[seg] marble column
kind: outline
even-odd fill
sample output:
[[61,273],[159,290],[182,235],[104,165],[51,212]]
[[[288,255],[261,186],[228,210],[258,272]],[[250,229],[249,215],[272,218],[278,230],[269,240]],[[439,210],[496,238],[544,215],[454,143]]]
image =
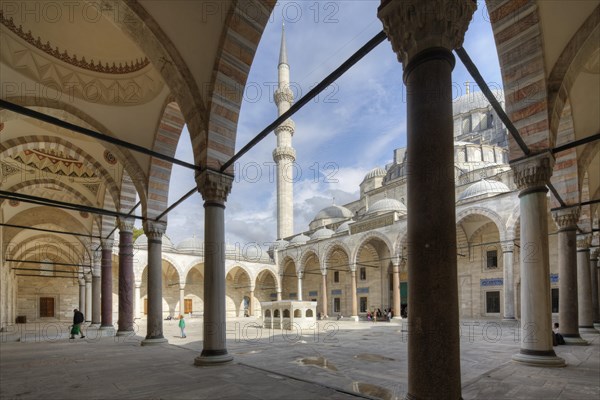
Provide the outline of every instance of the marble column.
[[477,5],[472,0],[404,1],[382,0],[378,14],[388,38],[404,69],[404,80],[407,90],[407,157],[410,161],[407,176],[408,210],[408,253],[411,260],[409,267],[408,384],[406,399],[461,399],[461,391],[459,313],[457,277],[454,164],[454,141],[452,111],[452,72],[455,62],[452,51],[461,46],[467,29]]
[[598,292],[599,288],[597,276],[597,267],[599,250],[600,249],[596,248],[590,251],[590,277],[592,288],[592,297],[593,319],[593,325],[597,330],[600,323],[600,301]]
[[553,349],[552,330],[551,298],[549,272],[549,256],[547,210],[547,186],[553,171],[554,157],[550,152],[544,152],[510,164],[514,174],[514,180],[520,191],[520,237],[521,319],[520,352],[512,357],[514,361],[536,366],[559,367],[566,366],[562,358],[557,357]]
[[112,257],[113,239],[105,239],[101,241],[102,250],[101,267],[101,325],[100,329],[105,329],[109,330],[113,329],[113,306],[112,279],[113,279],[112,272]]
[[514,285],[513,258],[514,250],[514,244],[512,240],[509,242],[502,243],[503,261],[503,274],[504,280],[503,284],[504,294],[504,320],[515,320]]
[[141,287],[141,282],[135,282],[134,295],[134,319],[141,319],[143,310],[142,310]]
[[326,269],[322,275],[322,282],[321,287],[322,285],[321,295],[322,311],[321,318],[326,318],[328,315],[328,305],[327,286],[328,288],[327,281],[327,272]]
[[303,273],[302,271],[298,271],[297,274],[297,300],[299,301],[303,301],[302,290],[303,284],[302,286]]
[[185,284],[181,284],[180,282],[179,289],[179,304],[180,302],[179,313],[181,315],[185,315]]
[[392,279],[393,291],[393,303],[392,307],[394,316],[394,318],[398,318],[401,319],[401,305],[400,282],[400,260],[395,260],[393,267]]
[[277,301],[281,301],[282,299],[282,294],[281,290],[278,290],[277,293]]
[[358,303],[357,294],[356,269],[354,267],[352,270],[351,268],[351,293],[352,291],[351,298],[352,303],[351,308],[352,312],[351,319],[352,317],[355,321],[359,321],[358,314],[358,306],[357,301]]
[[143,224],[144,232],[148,239],[148,243],[147,290],[148,305],[147,324],[147,335],[140,345],[153,345],[166,343],[167,341],[163,334],[163,317],[162,274],[162,237],[166,229],[166,223],[146,220]]
[[579,220],[580,212],[580,208],[570,208],[553,212],[553,217],[559,229],[558,234],[558,256],[559,278],[559,331],[564,338],[567,344],[582,345],[587,345],[588,343],[580,337],[579,331],[578,314],[578,296],[576,242],[577,221]]
[[101,277],[97,273],[92,275],[92,316],[91,323],[96,327],[100,327],[101,321]]
[[90,275],[86,273],[85,278],[85,308],[84,312],[85,322],[91,322],[92,318],[92,279]]
[[228,352],[226,346],[226,314],[225,297],[226,293],[225,270],[225,204],[232,185],[233,177],[211,170],[205,170],[196,177],[197,186],[204,199],[205,217],[205,256],[204,299],[203,344],[202,354],[195,359],[195,365],[216,365],[232,361],[233,357]]
[[[80,312],[85,313],[86,311],[86,303],[85,305],[86,299],[86,290],[85,279],[83,278],[79,278],[79,306],[78,308]],[[83,316],[86,317],[87,319],[87,316]]]
[[118,329],[116,333],[117,336],[130,336],[134,335],[134,301],[133,303],[134,287],[133,258],[133,231],[134,223],[133,219],[119,219],[118,223],[119,231],[119,281],[118,294],[119,298],[118,303]]
[[577,281],[578,289],[579,327],[580,333],[598,333],[593,326],[593,317],[592,298],[590,276],[589,271],[590,249],[589,249],[591,238],[589,235],[582,235],[577,238]]

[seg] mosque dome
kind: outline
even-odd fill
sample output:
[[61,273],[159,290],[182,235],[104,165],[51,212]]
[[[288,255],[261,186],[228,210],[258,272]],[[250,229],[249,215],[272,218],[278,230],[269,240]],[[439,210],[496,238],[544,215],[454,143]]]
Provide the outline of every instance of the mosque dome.
[[291,239],[290,244],[298,245],[301,244],[305,244],[311,238],[303,234],[300,234]]
[[338,233],[348,232],[349,230],[349,224],[355,221],[349,220],[340,225],[336,230],[335,232]]
[[309,224],[310,229],[316,229],[323,226],[333,223],[340,222],[347,219],[351,218],[355,215],[350,210],[342,206],[333,205],[325,208],[321,210]]
[[[167,236],[163,234],[162,237],[162,252],[175,252],[176,249],[172,241]],[[143,234],[138,237],[134,243],[134,246],[139,249],[148,249],[148,240],[147,235]]]
[[498,181],[482,179],[482,180],[471,185],[460,195],[458,200],[460,201],[474,198],[484,196],[489,197],[487,196],[503,193],[510,192],[510,189],[503,183]]
[[188,238],[184,240],[177,246],[177,250],[181,252],[188,253],[203,253],[204,243],[203,239],[198,238],[194,237]]
[[331,237],[334,233],[335,232],[327,228],[322,228],[315,231],[311,237],[311,240],[316,240],[323,239]]
[[283,249],[289,245],[290,244],[286,240],[280,239],[278,240],[277,240],[272,244],[271,245],[267,251],[267,252],[271,259],[272,257],[273,259],[274,253],[277,250]]
[[387,173],[385,169],[378,167],[376,167],[367,173],[364,178],[363,181],[378,177],[385,177]]
[[371,206],[367,212],[367,215],[380,214],[393,211],[405,214],[408,212],[406,206],[399,201],[395,199],[390,198],[386,198],[376,202]]
[[[468,94],[466,94],[457,98],[453,101],[453,115],[461,114],[465,114],[471,112],[476,109],[482,109],[486,108],[490,106],[489,102],[485,96],[482,91],[473,91]],[[494,96],[500,104],[504,104],[504,91],[497,89],[491,90]]]

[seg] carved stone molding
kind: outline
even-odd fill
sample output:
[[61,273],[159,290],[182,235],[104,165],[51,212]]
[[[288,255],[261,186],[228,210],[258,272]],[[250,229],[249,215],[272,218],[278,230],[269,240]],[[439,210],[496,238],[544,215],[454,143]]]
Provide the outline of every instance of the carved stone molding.
[[233,177],[216,171],[209,170],[205,170],[195,177],[198,190],[205,201],[224,205],[231,190],[233,179]]
[[295,124],[293,120],[291,119],[286,119],[282,124],[275,128],[275,133],[278,134],[281,132],[288,132],[292,135],[294,134],[295,128]]
[[110,238],[106,239],[102,239],[101,242],[102,249],[112,249],[114,243],[114,239],[113,238]]
[[286,87],[276,89],[273,94],[274,100],[276,105],[278,105],[283,101],[289,102],[290,106],[293,102],[294,98],[292,90],[289,87],[285,86]]
[[286,159],[293,162],[296,158],[296,152],[294,148],[286,146],[282,147],[277,147],[273,152],[273,158],[275,162],[277,162],[283,159]]
[[126,218],[119,218],[118,221],[118,227],[120,231],[129,232],[133,232],[134,224],[134,219]]
[[551,212],[556,224],[559,229],[576,229],[577,225],[580,215],[580,207],[572,207],[574,208],[565,209]]
[[509,242],[501,243],[502,253],[514,252],[514,242],[510,241],[512,242]]
[[545,152],[510,164],[510,165],[514,172],[514,181],[519,190],[531,189],[533,188],[546,186],[550,181],[555,161],[554,156],[549,152]]
[[378,18],[382,21],[385,32],[392,45],[393,51],[397,54],[398,60],[406,66],[415,55],[428,48],[442,47],[451,51],[462,46],[466,30],[477,7],[477,3],[472,0],[405,0],[399,1],[383,0],[378,10]]
[[162,236],[166,231],[166,222],[149,221],[147,220],[143,222],[143,228],[144,232],[148,239],[158,240],[162,240]]

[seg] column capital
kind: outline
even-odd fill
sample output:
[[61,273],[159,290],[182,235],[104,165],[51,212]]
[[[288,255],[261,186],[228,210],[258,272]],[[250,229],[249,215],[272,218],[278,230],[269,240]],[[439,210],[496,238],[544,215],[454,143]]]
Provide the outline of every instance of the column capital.
[[511,163],[510,165],[514,172],[514,181],[519,190],[533,189],[546,186],[550,181],[555,161],[554,156],[549,152],[545,152]]
[[298,279],[302,279],[304,274],[304,271],[297,271],[297,275]]
[[502,252],[505,253],[510,252],[514,252],[514,241],[512,240],[504,242],[501,243]]
[[428,1],[416,0],[404,0],[400,1],[382,0],[378,10],[378,17],[382,22],[384,30],[392,45],[392,49],[397,54],[398,60],[405,66],[421,51],[431,48],[445,48],[450,52],[455,49],[461,47],[463,42],[465,33],[478,4],[472,0],[432,0]]
[[143,223],[143,228],[144,232],[148,239],[158,240],[162,240],[162,235],[165,233],[167,224],[165,222],[159,221],[145,220]]
[[584,235],[578,235],[577,238],[577,249],[578,251],[582,251],[589,250],[591,243],[591,236],[586,234]]
[[573,230],[577,229],[577,223],[579,219],[580,215],[580,207],[573,207],[571,208],[563,209],[552,212],[553,218],[557,226],[560,230]]
[[114,239],[112,238],[109,238],[105,239],[101,239],[100,243],[103,250],[107,249],[112,250],[112,248],[114,244]]
[[134,219],[132,218],[118,218],[118,227],[120,231],[128,232],[131,233],[133,232],[134,224]]
[[233,177],[213,170],[205,170],[195,177],[198,191],[200,192],[205,202],[209,202],[224,205],[230,192],[232,187]]

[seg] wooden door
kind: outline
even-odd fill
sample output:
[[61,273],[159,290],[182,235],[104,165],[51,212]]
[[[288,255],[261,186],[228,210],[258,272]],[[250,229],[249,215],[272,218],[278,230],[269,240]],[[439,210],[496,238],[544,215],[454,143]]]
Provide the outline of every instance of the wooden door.
[[184,312],[186,315],[193,312],[192,307],[192,299],[184,299]]
[[52,297],[40,297],[40,317],[44,318],[45,317],[53,317],[55,316],[54,311],[54,298]]

